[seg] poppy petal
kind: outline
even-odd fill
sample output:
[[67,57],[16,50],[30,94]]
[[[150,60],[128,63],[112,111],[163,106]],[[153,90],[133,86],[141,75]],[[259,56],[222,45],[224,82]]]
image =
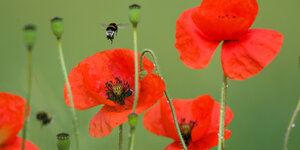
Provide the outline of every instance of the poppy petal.
[[[217,145],[218,145],[218,132],[214,132],[216,133],[212,133],[207,135],[197,142],[193,143],[190,148],[190,150],[204,150],[209,149]],[[225,130],[225,134],[224,132],[225,138],[226,139],[228,139],[230,137],[231,133],[231,131],[226,129]]]
[[[216,102],[215,103],[212,113],[212,117],[210,127],[208,133],[211,133],[218,132],[219,128],[220,112],[220,103]],[[226,105],[225,114],[225,127],[229,124],[234,116],[232,110],[228,107]]]
[[163,149],[165,150],[183,150],[183,149],[180,142],[174,142],[168,145],[168,146]]
[[[89,131],[91,136],[96,137],[101,137],[109,135],[113,129],[114,128],[122,124],[127,121],[128,114],[129,115],[132,111],[132,106],[131,104],[128,108],[126,104],[125,106],[121,108],[120,107],[116,108],[106,105],[91,119],[90,123],[90,127]],[[157,102],[163,95],[164,90],[165,88],[165,84],[164,82],[158,75],[150,73],[141,81],[141,85],[138,103],[136,110],[136,113],[139,114],[145,111]]]
[[192,19],[192,14],[196,12],[199,8],[197,7],[184,11],[178,19],[176,23],[176,39],[175,46],[179,52],[180,58],[185,65],[190,68],[197,69],[201,69],[205,68],[208,64],[214,53],[217,47],[220,42],[207,39],[202,35],[200,31],[197,27]]
[[[177,119],[179,123],[189,123],[190,121],[197,122],[193,129],[191,135],[192,133],[192,138],[198,139],[202,137],[206,132],[209,127],[210,119],[210,114],[214,105],[214,100],[208,95],[204,95],[196,98],[188,100],[180,99],[173,100],[173,104],[175,109]],[[173,118],[169,104],[165,96],[161,101],[160,105],[161,109],[156,108],[148,111],[151,112],[144,117],[144,121],[145,127],[155,134],[164,136],[172,138],[176,141],[180,140],[179,139],[175,126]],[[153,123],[158,123],[162,125],[160,125]],[[160,113],[155,111],[160,111]],[[159,106],[154,106],[157,107]]]
[[222,66],[225,73],[229,78],[239,80],[243,80],[253,76],[260,72],[263,68],[269,64],[279,52],[281,48],[283,40],[283,35],[278,32],[273,30],[261,29],[250,29],[245,35],[241,36],[238,40],[230,41],[225,41],[222,47],[221,58]]
[[0,107],[1,105],[0,114],[0,145],[11,142],[11,141],[15,139],[16,136],[22,128],[24,123],[25,109],[26,105],[26,101],[21,97],[20,96],[8,93],[0,93]]
[[247,32],[250,27],[254,21],[256,17],[258,10],[258,5],[256,0],[203,0],[200,6],[197,10],[192,16],[193,20],[198,28],[200,29],[203,36],[209,39],[219,41],[236,39],[240,36]]
[[[20,150],[22,145],[22,138],[18,137],[15,137],[15,138],[12,142],[5,145],[2,145],[0,148],[0,150]],[[27,140],[25,140],[26,144],[25,142],[25,150],[40,150],[39,148],[32,143]]]
[[[134,51],[127,49],[115,49],[113,50],[107,50],[96,54],[87,58],[81,62],[74,68],[73,68],[68,77],[70,81],[73,96],[74,106],[76,109],[81,110],[88,109],[95,106],[102,104],[106,104],[111,106],[115,106],[114,102],[106,99],[106,95],[105,83],[113,80],[117,77],[128,82],[130,85],[134,86],[134,77],[133,79],[134,71]],[[147,59],[143,59],[144,67],[147,72],[151,73],[154,67],[151,61]],[[66,86],[64,92],[66,104],[70,107],[70,103],[69,101]]]

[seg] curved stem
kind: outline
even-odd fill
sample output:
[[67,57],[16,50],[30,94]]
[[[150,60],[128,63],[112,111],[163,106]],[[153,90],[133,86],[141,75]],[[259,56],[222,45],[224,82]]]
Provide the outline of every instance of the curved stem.
[[121,125],[123,124],[119,125],[119,150],[123,150],[123,125]]
[[223,75],[223,78],[221,92],[221,98],[220,115],[219,131],[218,136],[219,134],[218,144],[219,142],[218,146],[218,150],[224,150],[225,148],[225,139],[224,135],[225,127],[225,113],[226,103],[227,89],[228,85],[227,81],[227,77],[224,73]]
[[22,150],[26,149],[25,148],[25,145],[26,141],[25,143],[26,138],[27,128],[29,120],[27,117],[29,114],[29,109],[31,96],[32,82],[32,51],[31,47],[28,47],[28,54],[27,52],[28,58],[28,72],[27,72],[28,74],[27,79],[28,77],[27,82],[27,92],[26,96],[27,104],[25,109],[24,126],[22,136]]
[[295,110],[294,111],[290,121],[288,127],[286,131],[285,137],[284,139],[283,150],[287,150],[288,148],[287,149],[289,135],[292,127],[294,126],[294,122],[298,112],[300,111],[299,108],[300,110],[300,98],[299,100]]
[[61,40],[59,37],[57,40],[58,44],[58,48],[59,54],[61,65],[65,80],[68,92],[69,99],[71,107],[72,116],[72,120],[75,136],[76,150],[79,150],[79,133],[77,127],[77,116],[75,111],[74,106],[72,95],[71,88],[68,78],[68,74],[67,73],[65,64],[63,54]]
[[[187,150],[187,148],[185,144],[184,140],[181,134],[178,122],[175,111],[172,101],[169,95],[167,89],[167,85],[164,92],[167,99],[169,103],[172,113],[173,117],[177,132],[178,135],[181,143],[184,150]],[[143,56],[147,53],[148,53],[152,56],[154,63],[157,74],[164,80],[159,68],[159,66],[157,58],[155,54],[152,50],[148,49],[144,49],[141,54],[140,57],[140,63],[141,71],[145,70],[144,69],[143,64]]]
[[[138,99],[138,94],[139,94],[138,92],[139,88],[138,90],[139,83],[138,60],[138,54],[137,37],[137,25],[133,25],[133,35],[134,41],[133,39],[134,43],[134,54],[135,60],[134,58],[135,66],[135,88],[134,101],[133,106],[132,113],[135,113]],[[132,150],[133,150],[135,135],[135,127],[131,127],[130,130],[130,136],[131,134],[130,138],[129,149]]]

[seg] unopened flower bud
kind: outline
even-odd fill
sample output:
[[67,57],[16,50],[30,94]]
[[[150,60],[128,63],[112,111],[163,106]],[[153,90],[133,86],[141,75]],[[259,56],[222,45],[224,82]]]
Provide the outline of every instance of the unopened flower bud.
[[28,48],[28,50],[31,50],[35,42],[36,38],[36,27],[34,25],[30,24],[28,26],[27,24],[24,28],[25,43]]
[[52,19],[51,20],[51,24],[52,30],[54,34],[57,38],[58,39],[60,39],[62,35],[64,27],[63,20],[62,18],[56,17]]
[[134,5],[130,5],[129,8],[129,19],[134,26],[138,26],[137,25],[140,19],[140,10],[141,6],[136,4],[132,4]]
[[128,121],[131,128],[135,128],[137,124],[137,116],[139,116],[135,113],[132,113],[128,115]]
[[58,134],[57,135],[57,146],[58,150],[69,150],[70,144],[70,138],[69,134],[65,133],[60,133]]

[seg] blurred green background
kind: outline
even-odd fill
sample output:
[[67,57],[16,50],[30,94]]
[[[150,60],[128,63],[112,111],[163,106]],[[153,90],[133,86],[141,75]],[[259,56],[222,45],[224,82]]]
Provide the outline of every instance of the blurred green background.
[[[156,52],[172,98],[193,98],[206,93],[211,94],[215,100],[219,102],[222,73],[220,59],[220,46],[207,68],[203,70],[193,70],[186,67],[181,61],[174,45],[175,39],[175,23],[182,11],[199,5],[201,1],[183,0],[136,0],[132,1],[122,0],[111,1],[99,0],[82,1],[78,0],[0,0],[0,16],[1,20],[0,29],[0,91],[10,92],[25,97],[26,90],[27,60],[26,50],[23,37],[23,25],[30,23],[37,25],[37,39],[33,54],[33,83],[30,128],[28,139],[44,150],[56,150],[56,134],[60,132],[69,132],[74,140],[71,119],[71,114],[63,99],[64,80],[58,58],[57,44],[50,28],[50,19],[56,16],[64,17],[65,31],[62,39],[66,64],[69,71],[85,58],[103,50],[118,48],[133,49],[132,32],[131,26],[120,30],[112,46],[105,36],[105,30],[100,28],[98,24],[107,24],[111,22],[122,23],[128,23],[128,5],[135,3],[142,5],[142,19],[138,27],[138,38],[139,48],[151,48]],[[233,132],[226,146],[228,150],[276,150],[281,149],[286,128],[299,97],[300,86],[299,67],[298,59],[300,55],[299,37],[300,31],[299,8],[300,0],[265,0],[259,2],[259,12],[252,28],[263,28],[276,30],[284,34],[284,43],[281,51],[271,64],[257,75],[244,81],[229,80],[228,99],[227,103],[233,111],[235,116],[228,128]],[[77,111],[79,118],[81,150],[97,150],[101,149],[116,150],[118,143],[117,128],[110,135],[103,138],[93,138],[88,134],[89,121],[102,106],[83,111]],[[135,150],[145,150],[162,149],[173,140],[163,137],[159,137],[147,131],[142,125],[141,118],[138,125],[135,146]],[[297,117],[295,127],[292,131],[289,143],[289,150],[300,150],[300,116]],[[54,115],[53,123],[44,127],[35,119],[35,114],[42,109]],[[125,122],[125,136],[128,131],[128,124]],[[70,148],[74,150],[74,141]],[[127,137],[124,137],[127,143]]]

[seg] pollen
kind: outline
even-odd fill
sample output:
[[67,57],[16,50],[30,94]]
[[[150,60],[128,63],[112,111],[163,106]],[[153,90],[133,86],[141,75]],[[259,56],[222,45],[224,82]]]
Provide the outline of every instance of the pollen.
[[188,122],[187,123],[185,118],[182,118],[181,121],[180,125],[179,123],[181,133],[183,138],[186,145],[188,146],[191,140],[191,133],[193,128],[197,123],[197,121],[192,121],[192,120]]
[[110,81],[105,84],[106,86],[106,93],[107,99],[111,100],[118,104],[123,105],[125,105],[125,99],[133,94],[133,92],[130,88],[130,86],[128,82],[120,80],[120,79],[116,77],[115,80],[116,81]]

